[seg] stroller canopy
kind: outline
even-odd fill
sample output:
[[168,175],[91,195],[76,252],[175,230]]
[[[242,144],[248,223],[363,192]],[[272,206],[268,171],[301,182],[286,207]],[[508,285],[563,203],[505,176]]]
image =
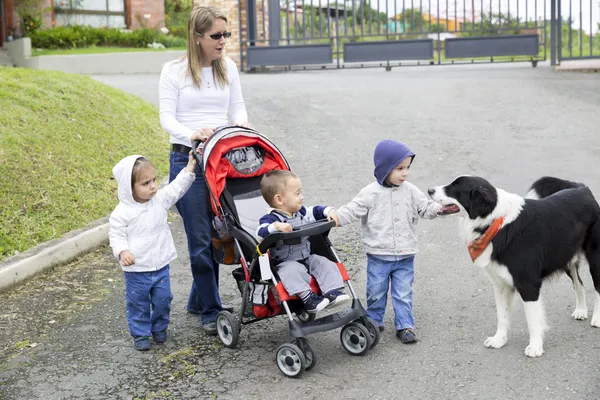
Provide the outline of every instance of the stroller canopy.
[[211,199],[212,208],[216,215],[221,216],[221,195],[224,191],[227,179],[236,178],[249,178],[261,176],[267,172],[274,169],[285,170],[291,170],[285,158],[276,146],[266,137],[255,130],[238,127],[225,127],[219,129],[205,142],[202,154],[202,167],[204,171],[206,183],[212,194]]

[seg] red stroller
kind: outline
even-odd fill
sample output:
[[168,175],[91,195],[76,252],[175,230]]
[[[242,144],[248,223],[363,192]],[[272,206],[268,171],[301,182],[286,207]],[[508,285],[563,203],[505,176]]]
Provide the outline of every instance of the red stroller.
[[[379,330],[368,318],[351,284],[350,279],[343,265],[337,256],[328,237],[329,230],[335,226],[335,222],[323,220],[307,225],[288,233],[279,232],[271,234],[261,241],[256,232],[260,217],[268,212],[269,207],[261,195],[260,180],[265,173],[274,169],[291,170],[284,156],[270,140],[255,130],[234,126],[217,128],[215,133],[204,143],[200,153],[195,152],[200,142],[193,142],[193,154],[204,173],[214,216],[213,244],[215,249],[224,255],[218,261],[225,264],[242,264],[232,272],[242,297],[242,304],[236,317],[228,311],[219,312],[216,320],[218,336],[226,347],[234,348],[238,343],[241,326],[283,314],[287,315],[292,342],[282,344],[276,351],[276,362],[282,373],[289,377],[297,377],[316,366],[317,360],[316,351],[305,336],[342,327],[339,339],[345,350],[353,355],[363,355],[379,342]],[[340,311],[317,318],[312,314],[307,313],[297,296],[290,296],[279,281],[275,268],[269,260],[269,249],[281,242],[292,244],[303,237],[309,237],[313,253],[326,257],[337,264],[344,281],[352,296],[352,305]],[[313,277],[310,285],[313,292],[320,293],[318,285]]]

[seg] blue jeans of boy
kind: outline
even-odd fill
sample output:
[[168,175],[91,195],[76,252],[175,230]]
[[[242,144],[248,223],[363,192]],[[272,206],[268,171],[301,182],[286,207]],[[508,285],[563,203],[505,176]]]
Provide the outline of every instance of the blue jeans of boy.
[[170,321],[170,308],[173,297],[170,288],[169,265],[166,266],[157,271],[145,272],[124,272],[126,292],[126,315],[129,329],[131,336],[135,337],[142,336],[150,336],[154,333],[163,331],[167,329]]
[[374,320],[377,326],[384,326],[384,315],[387,302],[388,290],[390,289],[395,316],[394,322],[396,330],[408,328],[414,328],[414,319],[412,309],[412,286],[414,278],[414,255],[407,256],[397,261],[388,261],[369,254],[367,266],[367,315]]
[[[176,207],[183,220],[188,243],[188,248],[193,279],[192,285],[188,300],[187,309],[194,312],[200,312],[200,319],[203,324],[216,320],[216,316],[222,309],[218,288],[219,264],[213,259],[211,235],[212,223],[209,213],[210,206],[208,192],[201,169],[196,165],[196,179],[184,196],[176,203]],[[170,180],[171,182],[188,163],[189,155],[181,152],[170,152]]]

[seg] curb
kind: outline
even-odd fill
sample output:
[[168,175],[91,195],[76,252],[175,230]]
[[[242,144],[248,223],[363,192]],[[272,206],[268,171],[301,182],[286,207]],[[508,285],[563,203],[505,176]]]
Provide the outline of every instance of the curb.
[[[108,243],[109,215],[97,220],[86,227],[70,231],[60,238],[43,243],[24,252],[0,261],[0,292],[10,288],[23,280],[47,269],[73,261],[78,257]],[[164,187],[168,182],[168,175],[161,179],[159,187]]]
[[600,60],[590,59],[592,60],[578,60],[566,61],[555,67],[555,70],[561,72],[577,72],[592,73],[596,73],[600,72]]
[[0,291],[5,290],[33,275],[49,268],[72,261],[81,255],[95,249],[108,242],[108,216],[96,221],[90,226],[69,232],[62,237],[39,245],[22,253],[0,262]]

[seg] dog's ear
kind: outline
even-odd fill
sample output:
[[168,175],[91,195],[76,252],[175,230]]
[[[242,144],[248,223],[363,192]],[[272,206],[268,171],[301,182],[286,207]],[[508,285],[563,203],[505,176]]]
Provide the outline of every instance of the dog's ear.
[[492,213],[497,203],[497,196],[496,192],[482,186],[471,188],[469,195],[469,207],[467,209],[470,219],[474,219],[478,217],[485,217]]

